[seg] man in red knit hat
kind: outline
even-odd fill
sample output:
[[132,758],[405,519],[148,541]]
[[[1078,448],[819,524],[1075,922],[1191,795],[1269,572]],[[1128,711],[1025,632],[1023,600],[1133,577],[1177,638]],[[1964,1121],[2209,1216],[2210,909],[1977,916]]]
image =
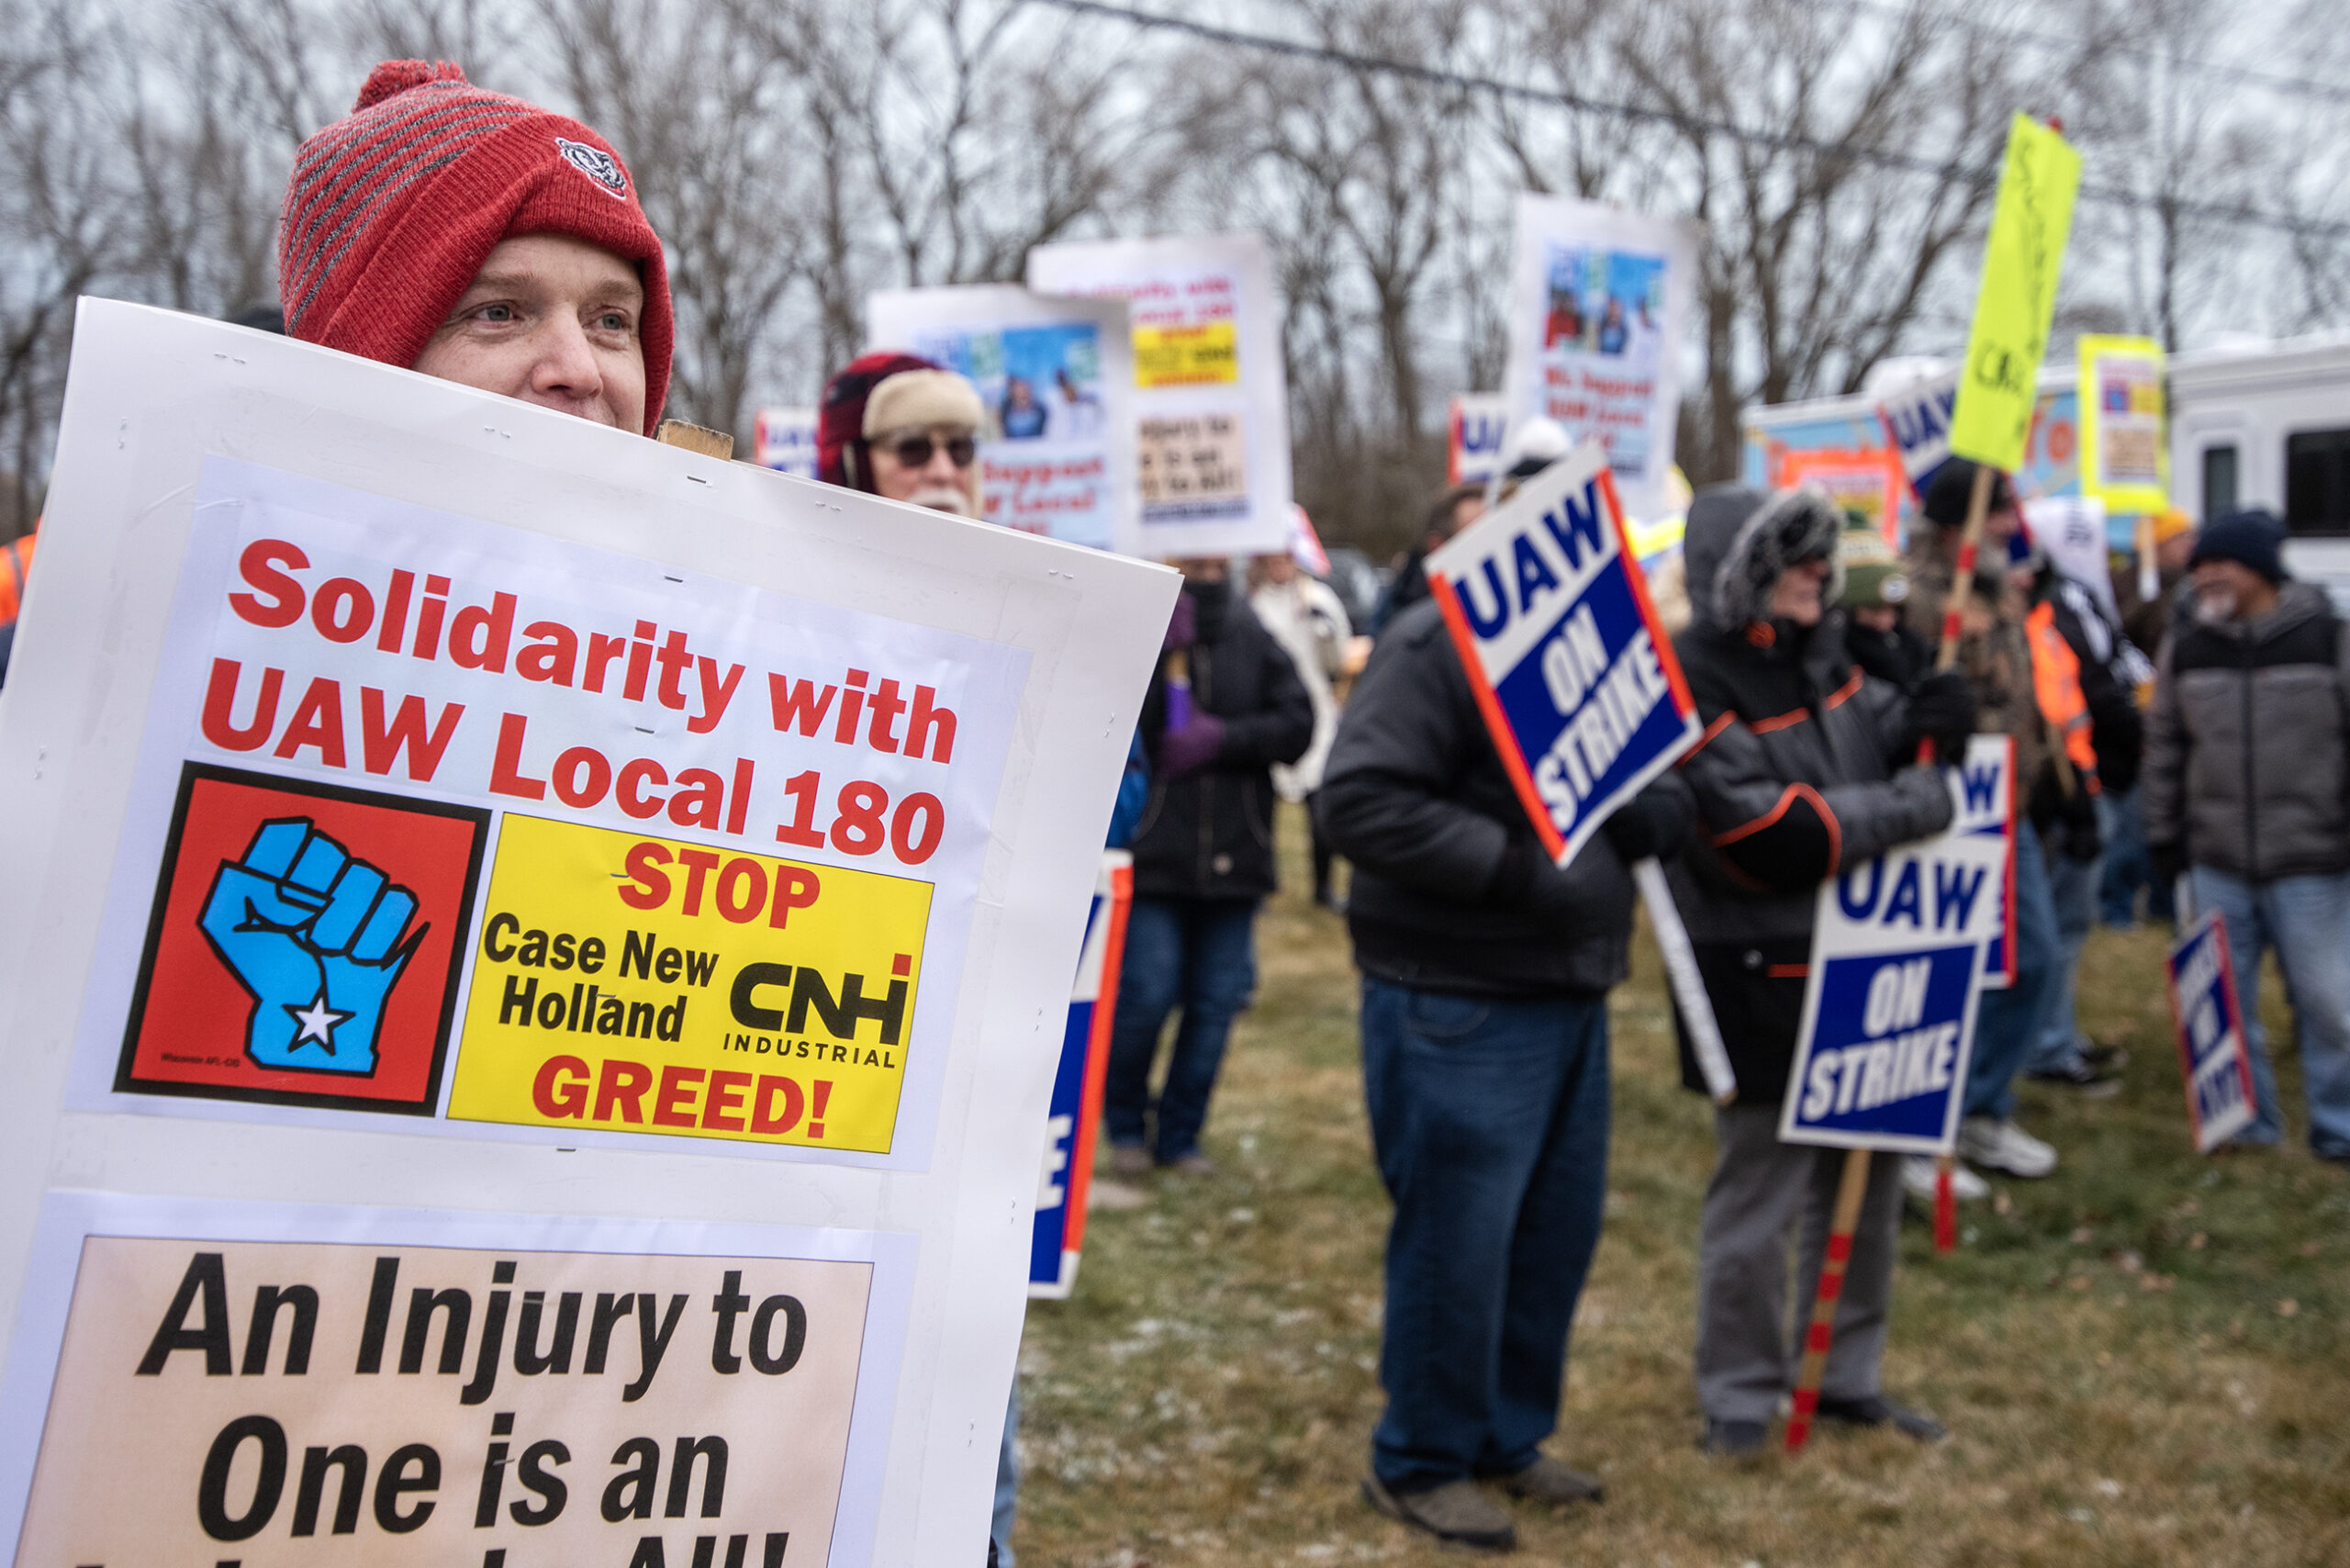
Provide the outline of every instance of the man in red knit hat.
[[829,379],[822,396],[818,428],[818,477],[825,482],[975,519],[982,518],[976,443],[986,414],[978,391],[968,379],[913,354],[881,350],[858,358]]
[[607,141],[577,121],[470,84],[453,64],[396,60],[372,72],[351,115],[309,137],[297,153],[282,213],[279,243],[280,291],[288,335],[647,435],[657,424],[668,385],[674,338],[663,246],[642,210],[633,182]]

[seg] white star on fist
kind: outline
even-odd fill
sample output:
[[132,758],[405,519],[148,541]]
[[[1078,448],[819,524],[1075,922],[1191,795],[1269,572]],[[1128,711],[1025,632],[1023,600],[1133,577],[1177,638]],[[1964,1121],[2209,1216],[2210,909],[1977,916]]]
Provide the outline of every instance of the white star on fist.
[[297,1008],[292,1003],[283,1004],[287,1012],[301,1026],[294,1041],[296,1045],[314,1040],[322,1045],[330,1055],[335,1053],[331,1031],[337,1025],[348,1020],[352,1014],[346,1012],[337,1012],[329,1008],[323,989],[307,1008]]

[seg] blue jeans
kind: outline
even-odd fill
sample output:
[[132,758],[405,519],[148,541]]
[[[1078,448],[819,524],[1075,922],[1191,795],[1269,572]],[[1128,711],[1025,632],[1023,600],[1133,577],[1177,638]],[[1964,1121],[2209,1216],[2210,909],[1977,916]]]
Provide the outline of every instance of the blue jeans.
[[1139,1146],[1145,1143],[1151,1104],[1149,1075],[1164,1023],[1179,1005],[1182,1014],[1157,1103],[1156,1159],[1169,1164],[1196,1151],[1231,1026],[1249,1002],[1255,983],[1253,924],[1258,906],[1254,901],[1137,898],[1130,911],[1104,1089],[1104,1127],[1113,1145]]
[[2217,908],[2224,924],[2256,1094],[2256,1120],[2236,1141],[2271,1145],[2281,1140],[2284,1129],[2278,1093],[2259,1017],[2258,989],[2261,953],[2274,946],[2292,1004],[2309,1114],[2311,1148],[2323,1159],[2350,1159],[2350,874],[2298,876],[2255,882],[2198,864],[2191,872],[2198,911]]
[[2110,926],[2125,930],[2134,924],[2139,889],[2144,887],[2147,897],[2146,919],[2160,924],[2175,918],[2174,889],[2154,877],[2145,838],[2142,787],[2134,785],[2130,790],[2100,796],[2100,819],[2104,833],[2106,852],[2099,890],[2100,918]]
[[1494,1002],[1393,986],[1367,977],[1360,987],[1365,1088],[1376,1159],[1395,1209],[1386,1253],[1381,1381],[1389,1403],[1373,1436],[1373,1471],[1394,1492],[1420,1491],[1468,1476],[1514,1473],[1533,1462],[1557,1422],[1571,1321],[1601,1229],[1610,1114],[1607,1020],[1604,999]]
[[2059,955],[2056,916],[2046,863],[2037,833],[2029,820],[2018,819],[2015,856],[2016,924],[2009,935],[2016,956],[2016,979],[2007,989],[1982,992],[1963,1114],[2005,1119],[2015,1110],[2011,1082],[2033,1044],[2056,976]]
[[[2061,1071],[2081,1061],[2083,1036],[2076,1020],[2076,980],[2081,953],[2095,923],[2100,861],[2080,861],[2060,851],[2044,856],[2058,941],[2057,962],[2035,1038],[2023,1065],[2027,1072]],[[2100,828],[2104,827],[2109,813],[2099,801]]]
[[1019,1372],[1015,1367],[1000,1448],[990,1535],[997,1550],[997,1568],[1014,1568],[1014,1554],[1010,1542],[1016,1518],[1017,1497],[1021,1476],[1015,1440],[1020,1418]]

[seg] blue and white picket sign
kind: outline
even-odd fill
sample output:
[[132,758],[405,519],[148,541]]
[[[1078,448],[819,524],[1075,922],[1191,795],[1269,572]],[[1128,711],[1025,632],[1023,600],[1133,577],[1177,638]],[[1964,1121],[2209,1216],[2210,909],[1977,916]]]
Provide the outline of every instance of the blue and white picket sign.
[[1506,434],[1507,404],[1505,396],[1498,392],[1457,394],[1450,400],[1448,426],[1448,483],[1489,482],[1497,470]]
[[1911,382],[1878,398],[1878,413],[1891,444],[1898,454],[1912,490],[1921,500],[1934,473],[1951,456],[1950,433],[1961,375],[1956,367],[1942,375]]
[[2000,885],[2008,853],[1999,837],[1979,832],[1953,830],[1845,869],[1820,888],[1802,1020],[1779,1132],[1783,1142],[1920,1154],[1944,1154],[1952,1148],[1962,1108],[1986,954],[1999,924]]
[[1528,480],[1515,496],[1427,557],[1427,576],[1503,762],[1547,850],[1563,866],[1617,807],[1680,756],[1701,733],[1692,698],[1626,538],[1624,522],[1603,447],[1590,442]]
[[2224,925],[2218,910],[2210,910],[2171,949],[2166,977],[2179,1043],[2187,1103],[2197,1152],[2206,1154],[2255,1120],[2255,1090]]
[[1065,1299],[1072,1292],[1081,1252],[1091,1180],[1132,886],[1132,855],[1105,849],[1089,916],[1053,1090],[1035,1213],[1028,1293],[1032,1299]]
[[1950,832],[1976,834],[1999,839],[2005,846],[1999,926],[1991,945],[1982,982],[1986,989],[2005,989],[2014,981],[2015,955],[2008,935],[2015,925],[2015,847],[2016,798],[2012,738],[2003,735],[1977,734],[1970,738],[1968,752],[1959,770],[1959,807]]

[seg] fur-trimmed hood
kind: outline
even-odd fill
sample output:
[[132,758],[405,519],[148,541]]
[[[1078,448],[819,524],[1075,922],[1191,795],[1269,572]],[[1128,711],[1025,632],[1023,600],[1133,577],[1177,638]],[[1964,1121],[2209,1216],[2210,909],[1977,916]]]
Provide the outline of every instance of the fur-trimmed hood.
[[1717,486],[1699,492],[1689,507],[1684,549],[1693,622],[1734,633],[1755,622],[1767,620],[1772,588],[1788,566],[1810,556],[1825,555],[1831,570],[1821,592],[1825,607],[1837,605],[1843,587],[1843,570],[1838,546],[1845,519],[1825,492],[1814,485],[1767,494],[1738,486]]

